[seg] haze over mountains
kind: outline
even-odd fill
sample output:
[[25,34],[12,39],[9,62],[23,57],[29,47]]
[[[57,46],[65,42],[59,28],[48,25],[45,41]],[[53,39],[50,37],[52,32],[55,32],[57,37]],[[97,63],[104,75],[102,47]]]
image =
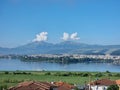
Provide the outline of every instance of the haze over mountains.
[[16,54],[20,55],[29,54],[90,54],[99,55],[97,54],[101,55],[105,54],[120,55],[120,45],[92,45],[81,43],[76,42],[72,41],[66,41],[59,43],[55,44],[42,41],[40,42],[32,42],[25,45],[20,46],[15,48],[4,48],[0,47],[0,54]]

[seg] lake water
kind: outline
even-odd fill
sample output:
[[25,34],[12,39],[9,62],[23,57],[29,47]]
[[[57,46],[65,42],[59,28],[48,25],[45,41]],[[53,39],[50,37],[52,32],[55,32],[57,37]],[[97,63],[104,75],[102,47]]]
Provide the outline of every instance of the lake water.
[[25,62],[18,59],[0,59],[0,71],[11,71],[22,70],[26,70],[35,71],[33,70],[39,71],[43,70],[52,71],[107,71],[107,70],[111,72],[120,72],[120,65],[116,65],[108,63],[82,63],[66,64],[51,63],[47,62]]

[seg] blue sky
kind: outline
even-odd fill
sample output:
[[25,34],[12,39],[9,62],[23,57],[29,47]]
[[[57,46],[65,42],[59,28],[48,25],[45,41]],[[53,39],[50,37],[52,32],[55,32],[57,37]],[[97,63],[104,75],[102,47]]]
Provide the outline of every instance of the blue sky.
[[95,44],[100,44],[104,45],[113,44],[120,44],[120,0],[0,0],[0,46],[3,47],[14,47],[28,43],[35,39],[36,35],[42,32],[47,32],[48,34],[48,38],[47,42],[58,43],[62,41],[62,37],[64,32],[71,34],[77,32],[78,36],[80,39],[76,41],[78,41],[82,43]]

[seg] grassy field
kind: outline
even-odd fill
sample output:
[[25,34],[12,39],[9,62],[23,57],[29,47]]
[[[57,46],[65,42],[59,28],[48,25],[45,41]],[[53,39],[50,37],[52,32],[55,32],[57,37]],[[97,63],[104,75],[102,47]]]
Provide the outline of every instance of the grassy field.
[[14,86],[19,83],[25,81],[29,81],[33,80],[38,81],[46,81],[50,82],[57,81],[62,81],[72,84],[79,84],[83,85],[86,81],[87,84],[89,81],[89,77],[91,81],[98,79],[106,78],[110,78],[111,80],[115,80],[120,79],[120,73],[112,73],[108,71],[104,72],[63,72],[53,71],[49,72],[45,71],[19,71],[13,72],[1,71],[0,74],[0,85],[6,85],[7,87]]

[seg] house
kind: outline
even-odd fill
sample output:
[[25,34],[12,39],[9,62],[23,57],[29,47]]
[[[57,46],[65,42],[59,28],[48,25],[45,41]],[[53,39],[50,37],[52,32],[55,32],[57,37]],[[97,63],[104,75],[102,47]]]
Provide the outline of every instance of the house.
[[116,84],[118,85],[119,89],[120,90],[120,79],[118,80],[116,80]]
[[19,84],[17,85],[19,86],[11,87],[7,90],[56,90],[57,87],[53,84],[47,82],[43,82],[31,81],[26,81],[28,82],[23,82]]
[[102,80],[97,80],[93,82],[90,82],[88,85],[90,89],[91,87],[91,90],[107,90],[108,86],[113,85],[117,84],[115,83],[117,82],[107,79],[100,79]]
[[71,85],[65,82],[60,82],[62,81],[58,82],[54,82],[54,84],[59,88],[56,90],[74,90],[75,88],[75,86],[73,85]]
[[11,87],[7,90],[74,90],[75,87],[72,85],[68,84],[64,82],[53,82],[51,83],[45,82],[31,81],[26,81],[28,82],[23,82],[18,84],[18,86],[12,87]]

